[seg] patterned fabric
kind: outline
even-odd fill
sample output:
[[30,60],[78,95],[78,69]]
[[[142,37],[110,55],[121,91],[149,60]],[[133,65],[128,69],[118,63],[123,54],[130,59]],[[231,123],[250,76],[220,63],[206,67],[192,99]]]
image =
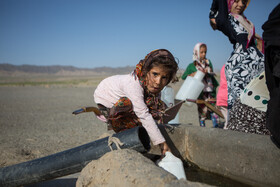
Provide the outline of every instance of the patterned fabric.
[[[209,73],[214,71],[213,70],[213,66],[210,60],[211,59],[205,59],[207,60],[201,63],[200,64],[199,54],[200,46],[204,43],[199,43],[195,45],[193,53],[193,58],[194,62],[188,65],[183,75],[182,74],[182,79],[185,80],[187,76],[194,76],[194,75],[197,71],[199,67],[206,68],[210,69]],[[209,99],[215,99],[216,97],[216,88],[217,88],[219,84],[213,75],[209,74],[206,74],[202,81],[203,82],[205,86],[203,90],[199,96],[198,99],[204,100]],[[211,119],[210,112],[207,107],[203,104],[197,104],[199,117],[199,120],[203,121],[206,119]]]
[[246,48],[248,48],[252,42],[254,42],[258,49],[263,53],[264,53],[264,43],[262,39],[259,35],[255,33],[255,28],[254,24],[250,21],[244,16],[236,14],[231,14],[243,27],[247,32],[248,34]]
[[146,87],[146,82],[144,73],[145,68],[149,67],[152,62],[152,59],[159,56],[165,56],[175,61],[175,59],[172,54],[168,51],[164,49],[158,49],[160,50],[155,50],[146,55],[145,59],[140,61],[136,66],[136,67],[134,71],[134,76],[138,77],[140,83],[144,90],[144,100],[146,104],[149,109],[149,111],[152,115],[152,116],[158,123],[162,123],[162,113],[167,107],[165,103],[160,99],[160,93],[158,94],[154,94],[150,93]]
[[267,111],[267,106],[268,102],[270,99],[269,92],[266,83],[265,72],[264,72],[254,79],[249,83],[241,94],[240,96],[240,100],[242,104],[245,104],[254,108],[262,111],[265,112]]
[[270,135],[269,131],[266,127],[266,113],[255,109],[249,106],[245,105],[240,102],[240,100],[237,100],[234,104],[229,114],[230,118],[228,122],[228,129],[247,133],[252,133],[259,134]]
[[[248,48],[251,43],[251,42],[255,42],[255,44],[259,50],[263,53],[264,53],[264,43],[262,38],[256,33],[255,32],[255,27],[253,23],[244,16],[244,14],[240,15],[236,14],[233,14],[231,11],[232,4],[233,4],[235,0],[229,0],[227,1],[228,7],[228,11],[235,19],[239,21],[239,22],[246,30],[248,34],[247,41],[246,49],[247,48]],[[244,10],[245,11],[248,6],[250,2],[250,0],[248,0]]]
[[[216,89],[219,85],[218,81],[216,79],[213,74],[206,74],[204,78],[203,77],[203,82],[205,86],[211,86],[209,87],[213,90],[210,91],[213,98],[214,97],[215,99],[216,95]],[[186,76],[194,76],[197,71],[197,69],[196,62],[192,62],[194,63],[189,64],[186,69],[184,73],[181,78],[184,80],[188,77]],[[208,59],[209,63],[209,66],[212,71],[213,68],[212,64],[210,60],[211,59]],[[211,82],[207,83],[208,79],[209,77],[211,80]],[[202,91],[209,92],[209,90],[207,89],[205,89]]]
[[195,61],[202,64],[202,66],[205,62],[206,63],[209,65],[209,61],[208,63],[207,59],[202,61],[201,63],[201,61],[199,51],[200,53],[200,49],[201,45],[202,45],[206,46],[207,49],[207,46],[205,43],[197,43],[194,48],[193,51],[193,61]]
[[[259,50],[263,53],[264,53],[264,43],[262,39],[259,35],[255,33],[255,27],[253,23],[244,16],[244,14],[240,15],[231,13],[231,9],[232,5],[235,1],[236,0],[228,0],[227,3],[228,7],[228,11],[230,15],[231,15],[244,27],[248,34],[247,41],[246,49],[247,48],[250,46],[251,42],[255,42],[255,44]],[[244,12],[250,2],[250,0],[248,0],[244,10]]]
[[158,124],[162,124],[163,122],[162,115],[165,110],[167,107],[167,105],[160,99],[160,95],[156,95],[146,92],[145,93],[144,98],[145,102],[147,105],[149,109],[149,111],[154,119]]
[[[203,121],[207,119],[211,119],[211,115],[210,117],[211,112],[207,107],[206,105],[202,104],[197,104],[199,117],[199,120],[203,120]],[[203,100],[216,99],[214,98],[213,98],[211,94],[208,92],[202,92],[199,98],[199,99]],[[210,103],[213,105],[214,105],[214,103]]]
[[143,71],[144,62],[142,59],[136,66],[135,70],[134,71],[134,76],[137,76],[142,87],[146,86],[146,83],[144,75],[142,69]]
[[175,60],[174,56],[167,50],[165,49],[158,49],[151,52],[147,55],[146,56],[144,60],[139,60],[141,61],[137,64],[135,69],[133,73],[135,77],[136,76],[137,76],[143,88],[146,86],[145,75],[144,69],[145,71],[151,64],[153,59],[157,57],[162,56],[166,57],[172,60],[172,61],[176,61]]
[[126,97],[123,97],[119,99],[117,103],[115,103],[113,107],[110,110],[109,108],[109,113],[108,122],[109,124],[115,132],[119,132],[128,129],[138,126],[142,126],[142,124],[139,119],[136,115],[133,110],[132,102]]
[[[257,77],[260,73],[264,71],[264,56],[260,53],[256,47],[251,46],[244,50],[244,47],[240,43],[236,43],[234,47],[234,51],[232,52],[231,56],[228,60],[225,67],[227,81],[228,87],[228,105],[230,109],[235,100],[239,97],[241,93],[253,78]],[[233,16],[229,15],[230,21],[234,29],[238,35],[244,33],[248,33]]]
[[[205,72],[209,73],[214,71],[213,70],[210,66],[209,60],[207,59],[201,60],[200,57],[200,48],[203,44],[207,48],[206,44],[202,43],[197,43],[194,48],[193,53],[193,60],[197,70],[200,68],[202,68]],[[212,80],[210,76],[206,75],[205,75],[202,82],[205,86],[203,90],[205,92],[212,92],[213,90],[214,89]]]

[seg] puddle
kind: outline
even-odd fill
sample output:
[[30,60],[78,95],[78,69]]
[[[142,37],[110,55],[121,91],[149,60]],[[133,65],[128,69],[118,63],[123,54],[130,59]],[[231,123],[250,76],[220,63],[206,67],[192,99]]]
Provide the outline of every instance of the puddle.
[[240,182],[223,176],[213,173],[202,170],[193,166],[189,166],[191,167],[185,167],[185,171],[187,179],[188,180],[193,182],[197,182],[204,183],[210,185],[222,187],[226,186],[227,187],[237,187],[235,186],[242,187],[250,187],[250,185],[246,184]]

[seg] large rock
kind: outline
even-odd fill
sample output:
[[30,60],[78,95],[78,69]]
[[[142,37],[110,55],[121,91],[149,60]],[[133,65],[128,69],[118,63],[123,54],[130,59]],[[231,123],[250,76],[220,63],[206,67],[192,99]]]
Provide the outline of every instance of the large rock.
[[172,186],[208,186],[203,184],[190,182],[183,179],[179,180],[173,175],[168,172],[157,166],[149,159],[145,157],[141,154],[133,150],[126,149],[114,151],[107,153],[99,159],[91,162],[83,169],[77,181],[76,186],[79,187],[114,186],[131,186],[135,187],[140,186],[151,186],[155,187]]

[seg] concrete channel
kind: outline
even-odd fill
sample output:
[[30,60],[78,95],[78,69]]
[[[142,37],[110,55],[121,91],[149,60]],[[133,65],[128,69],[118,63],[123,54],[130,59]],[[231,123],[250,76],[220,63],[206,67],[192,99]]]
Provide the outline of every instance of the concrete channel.
[[[173,153],[177,156],[197,166],[201,169],[210,172],[253,186],[280,186],[280,150],[271,141],[269,136],[244,133],[216,128],[204,128],[188,124],[188,125],[183,124],[176,126],[169,126],[166,131],[165,135]],[[159,150],[155,147],[152,147],[151,153],[158,154]]]
[[[198,168],[203,171],[219,175],[220,177],[212,180],[219,180],[223,178],[227,178],[237,182],[230,184],[226,182],[221,185],[209,184],[215,186],[236,186],[280,186],[280,150],[271,141],[269,136],[243,133],[229,130],[225,130],[217,128],[204,128],[189,124],[182,124],[178,125],[168,125],[164,129],[162,125],[160,128],[168,143],[174,155],[180,158],[193,167]],[[29,185],[32,187],[50,186],[69,183],[69,186],[74,186],[79,175],[79,172],[78,174],[67,176],[50,181]],[[160,155],[160,151],[158,146],[152,146],[152,147],[148,154],[153,155]],[[199,180],[195,182],[201,182],[202,187],[204,182]]]

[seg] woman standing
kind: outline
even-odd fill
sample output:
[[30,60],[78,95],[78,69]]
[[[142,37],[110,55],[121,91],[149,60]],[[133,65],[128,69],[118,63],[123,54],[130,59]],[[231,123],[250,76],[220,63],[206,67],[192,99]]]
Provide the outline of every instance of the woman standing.
[[228,90],[228,109],[230,109],[235,101],[240,95],[246,86],[253,78],[257,76],[264,71],[264,63],[263,46],[263,42],[260,36],[255,33],[255,29],[253,23],[246,18],[243,13],[251,0],[213,0],[209,17],[211,26],[214,30],[218,29],[227,36],[232,44],[234,49],[225,66],[225,70],[227,82]]

